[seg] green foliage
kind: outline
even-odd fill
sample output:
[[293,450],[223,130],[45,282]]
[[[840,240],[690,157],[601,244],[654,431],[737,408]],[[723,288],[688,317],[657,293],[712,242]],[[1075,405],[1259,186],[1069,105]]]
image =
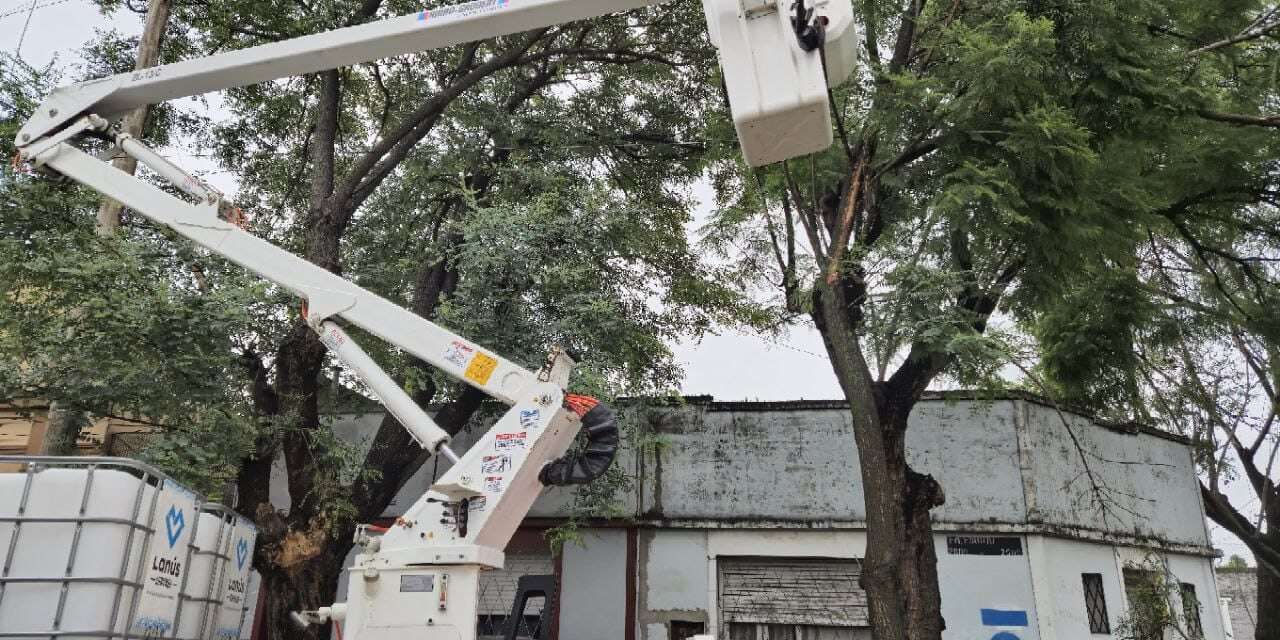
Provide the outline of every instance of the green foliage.
[[1126,640],[1162,640],[1169,637],[1182,640],[1199,640],[1204,637],[1200,625],[1200,603],[1193,600],[1192,594],[1181,592],[1179,578],[1171,573],[1167,565],[1159,556],[1150,553],[1140,562],[1128,562],[1124,572],[1125,590],[1129,607],[1115,631],[1117,637]]
[[1251,569],[1244,558],[1237,554],[1232,554],[1225,563],[1222,564],[1218,569],[1219,571],[1236,572],[1243,572]]
[[[157,229],[133,224],[127,234],[104,237],[94,231],[95,194],[71,184],[6,167],[0,175],[0,265],[0,360],[0,398],[53,398],[78,411],[137,419],[163,428],[166,436],[147,457],[192,486],[215,491],[234,474],[235,462],[244,455],[252,429],[244,398],[234,384],[240,369],[232,347],[248,320],[246,308],[256,303],[261,289],[218,262],[197,255]],[[8,157],[18,127],[56,78],[51,69],[33,69],[14,59],[5,59],[0,68],[0,144]],[[218,285],[202,289],[197,270],[205,280],[218,278]]]
[[[1275,134],[1265,127],[1235,127],[1201,116],[1207,110],[1268,114],[1275,110],[1277,48],[1271,39],[1209,55],[1188,55],[1193,42],[1208,42],[1239,32],[1264,6],[1259,2],[1236,2],[1210,9],[1202,2],[1003,0],[975,4],[929,3],[916,31],[920,35],[908,66],[897,70],[887,62],[899,10],[887,2],[854,3],[881,44],[881,60],[833,95],[854,147],[870,140],[883,228],[869,246],[856,237],[841,263],[868,284],[861,322],[866,354],[875,370],[901,360],[911,344],[948,355],[951,379],[1001,384],[986,374],[1011,357],[1009,345],[983,338],[957,300],[974,291],[1000,291],[999,276],[1006,269],[1013,275],[996,315],[1037,339],[1056,392],[1073,403],[1103,408],[1135,394],[1135,341],[1168,334],[1161,300],[1151,300],[1149,272],[1138,258],[1152,238],[1179,234],[1174,222],[1205,239],[1227,238],[1247,226],[1260,230],[1275,222],[1273,177],[1280,152]],[[835,185],[852,173],[837,135],[837,147],[806,160],[749,174],[729,152],[711,166],[722,207],[704,234],[707,247],[740,266],[739,280],[751,286],[775,286],[787,278],[775,255],[788,222],[783,207],[823,206],[809,185]],[[795,268],[802,294],[822,268],[802,241]],[[1255,321],[1276,317],[1256,307]]]

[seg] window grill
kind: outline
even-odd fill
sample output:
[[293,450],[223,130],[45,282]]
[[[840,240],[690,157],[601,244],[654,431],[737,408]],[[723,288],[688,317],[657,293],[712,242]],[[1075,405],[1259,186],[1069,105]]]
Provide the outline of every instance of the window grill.
[[1090,630],[1094,634],[1107,634],[1111,632],[1105,597],[1102,575],[1097,573],[1084,573],[1082,577],[1085,603]]
[[1189,638],[1200,639],[1204,637],[1200,612],[1200,606],[1194,585],[1190,583],[1181,583],[1180,586],[1183,614],[1187,631]]

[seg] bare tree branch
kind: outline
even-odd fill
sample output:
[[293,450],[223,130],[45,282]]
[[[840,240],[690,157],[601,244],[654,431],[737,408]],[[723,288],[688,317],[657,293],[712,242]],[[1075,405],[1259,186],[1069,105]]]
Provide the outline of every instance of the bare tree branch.
[[1197,112],[1201,117],[1210,120],[1238,125],[1249,126],[1276,127],[1280,127],[1280,116],[1259,116],[1244,114],[1217,112],[1217,111],[1202,109]]
[[1253,40],[1267,36],[1280,28],[1280,5],[1265,11],[1248,27],[1236,35],[1216,42],[1211,43],[1190,51],[1188,55],[1199,55],[1247,41]]

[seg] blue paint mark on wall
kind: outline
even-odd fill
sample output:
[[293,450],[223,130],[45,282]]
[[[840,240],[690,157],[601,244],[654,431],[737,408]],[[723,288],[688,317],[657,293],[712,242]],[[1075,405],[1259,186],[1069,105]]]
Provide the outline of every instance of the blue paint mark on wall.
[[1000,632],[993,636],[991,640],[1021,640],[1015,634],[1008,632]]
[[1028,626],[1028,617],[1026,611],[1016,610],[1007,610],[981,609],[982,624],[985,626],[1017,626],[1024,627]]

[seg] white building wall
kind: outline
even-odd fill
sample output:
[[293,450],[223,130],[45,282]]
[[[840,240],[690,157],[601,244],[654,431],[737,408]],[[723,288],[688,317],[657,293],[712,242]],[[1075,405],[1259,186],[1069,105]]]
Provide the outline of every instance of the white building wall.
[[560,604],[559,637],[563,640],[623,640],[626,631],[627,535],[625,530],[611,529],[597,529],[584,532],[582,544],[570,542],[563,546]]
[[1200,616],[1205,638],[1226,638],[1226,629],[1222,618],[1218,590],[1211,559],[1179,554],[1166,554],[1165,559],[1170,572],[1178,581],[1193,584],[1200,607]]
[[[1191,449],[1186,443],[1146,433],[1129,433],[1100,427],[1087,418],[1026,401],[1020,401],[1026,408],[1026,425],[1021,449],[1028,463],[1022,474],[1028,489],[1028,521],[1083,530],[1154,539],[1177,544],[1206,546],[1210,544]],[[1099,495],[1106,504],[1105,514],[1098,501]],[[1085,469],[1086,457],[1090,468]]]
[[[946,625],[943,635],[944,640],[986,640],[1000,633],[1008,633],[1021,640],[1035,640],[1053,637],[1039,634],[1037,627],[1037,608],[1026,540],[1023,536],[1003,536],[1016,539],[1021,543],[1021,555],[952,555],[948,553],[947,534],[937,534],[935,540],[943,615]],[[1014,621],[1020,614],[1024,622]]]
[[1082,573],[1101,573],[1110,627],[1114,635],[1125,615],[1127,608],[1117,551],[1109,545],[1035,536],[1028,536],[1035,595],[1038,606],[1041,637],[1047,640],[1088,640],[1099,637],[1090,633],[1084,595]]
[[[1035,535],[1016,536],[1021,542],[1023,555],[982,556],[948,554],[947,535],[985,535],[941,531],[935,537],[945,622],[944,640],[988,640],[1004,633],[1020,640],[1096,640],[1115,637],[1127,613],[1122,573],[1125,563],[1157,558],[1166,563],[1176,581],[1194,584],[1202,606],[1202,623],[1207,640],[1225,638],[1216,604],[1218,597],[1209,558]],[[672,620],[707,621],[706,632],[719,638],[717,559],[739,557],[860,559],[865,556],[866,533],[858,530],[723,529],[700,530],[650,529],[640,531],[637,595],[637,637],[641,640],[667,640],[667,624]],[[626,532],[618,530],[589,530],[587,548],[566,545],[560,622],[561,640],[625,637]],[[1101,573],[1112,636],[1090,634],[1081,577],[1083,573]],[[1025,613],[1027,624],[985,624],[983,610],[1008,614]],[[1172,605],[1181,612],[1179,601]]]

